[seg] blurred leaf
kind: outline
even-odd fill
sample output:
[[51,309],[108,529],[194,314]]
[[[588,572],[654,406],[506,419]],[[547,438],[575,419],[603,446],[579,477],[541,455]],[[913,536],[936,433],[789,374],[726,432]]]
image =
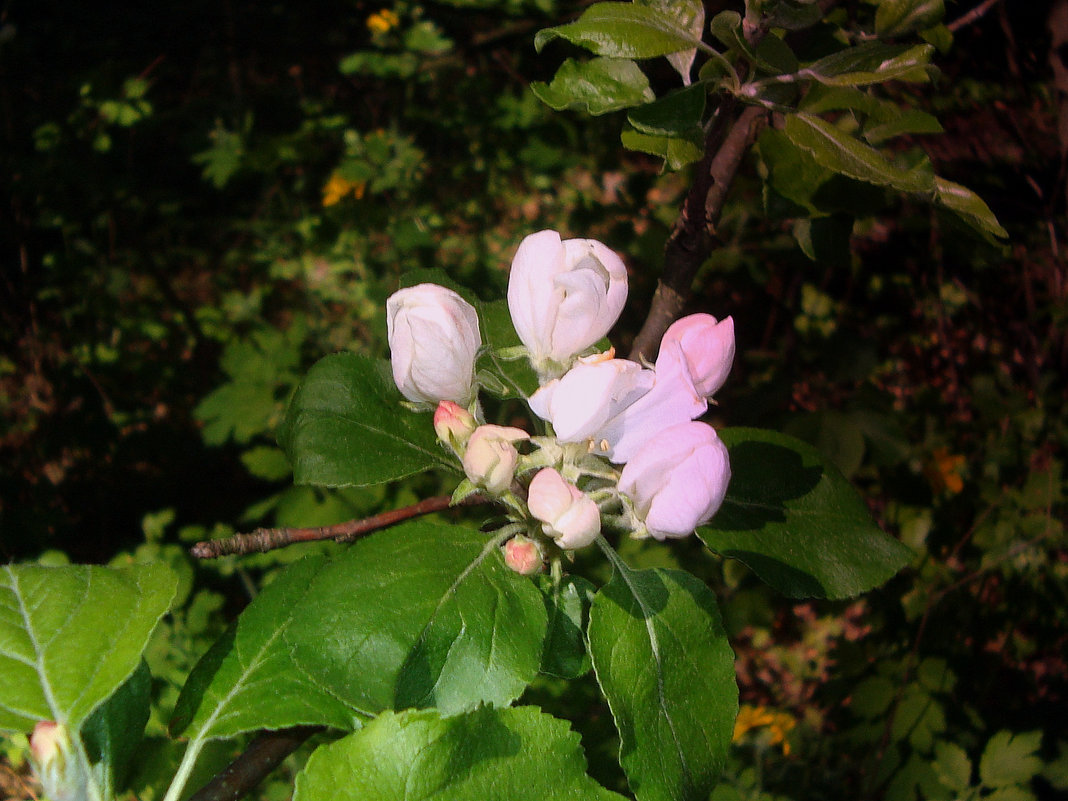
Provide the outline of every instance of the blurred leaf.
[[0,576],[0,730],[27,732],[39,721],[57,721],[74,730],[127,680],[141,663],[141,656],[151,634],[174,596],[176,577],[162,564],[138,565],[120,569],[91,566],[44,567],[28,564],[3,566]]
[[963,748],[955,744],[937,740],[935,744],[935,759],[932,766],[944,786],[960,796],[971,786],[972,764]]
[[723,556],[741,560],[778,591],[790,597],[852,598],[886,581],[912,559],[910,550],[881,531],[874,523],[856,490],[810,446],[784,435],[758,429],[729,428],[719,432],[730,451],[732,476],[726,499],[711,523],[698,529],[698,535],[709,548]]
[[586,62],[579,62],[568,58],[559,68],[551,83],[533,82],[530,88],[538,98],[555,110],[580,109],[594,116],[649,102],[656,99],[647,78],[634,61],[628,59],[610,58],[595,58]]
[[595,596],[590,615],[588,638],[596,676],[611,709],[621,739],[620,762],[639,801],[707,799],[726,760],[738,707],[733,657],[714,597],[706,586],[688,572],[662,569],[632,570],[615,557],[613,577]]
[[384,713],[356,734],[318,748],[297,778],[294,801],[334,800],[417,801],[421,799],[448,799],[452,801],[512,801],[523,798],[551,801],[608,801],[623,798],[599,786],[588,776],[578,734],[570,731],[566,722],[553,718],[532,707],[498,709],[485,708],[446,718],[437,710]]
[[1042,731],[1014,733],[1004,730],[994,735],[988,742],[980,760],[979,768],[980,778],[985,786],[999,788],[1017,784],[1026,784],[1042,770],[1042,761],[1037,754],[1041,746]]
[[664,11],[649,6],[618,2],[605,2],[590,6],[577,21],[537,32],[535,46],[539,53],[546,43],[558,37],[585,48],[597,55],[620,58],[651,58],[693,49],[700,41]]
[[761,9],[770,27],[791,30],[801,30],[812,26],[821,21],[825,13],[819,3],[808,0],[764,0]]
[[432,468],[455,469],[436,440],[430,415],[410,412],[401,406],[403,399],[392,380],[387,363],[351,353],[342,353],[325,357],[312,367],[291,400],[278,439],[293,466],[294,482],[324,486],[369,485],[397,479]]
[[881,186],[888,186],[903,192],[932,193],[936,187],[929,163],[925,162],[915,169],[903,170],[893,165],[880,153],[823,119],[803,112],[787,115],[784,130],[785,134],[795,145],[811,154],[815,161],[829,169],[855,179]]
[[930,28],[941,22],[945,15],[944,0],[880,0],[875,17],[875,34],[881,38],[894,38],[917,30]]

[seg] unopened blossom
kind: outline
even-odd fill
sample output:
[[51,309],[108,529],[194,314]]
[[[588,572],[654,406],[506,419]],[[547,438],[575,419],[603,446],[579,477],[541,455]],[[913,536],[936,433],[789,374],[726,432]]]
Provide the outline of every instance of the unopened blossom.
[[87,778],[78,759],[73,757],[73,747],[68,729],[65,725],[51,721],[39,721],[30,736],[31,764],[47,796],[55,801],[83,801],[87,796]]
[[632,501],[636,513],[652,536],[659,540],[688,536],[698,526],[710,520],[722,504],[730,479],[729,452],[712,427],[700,422],[686,422],[661,431],[644,445],[624,466],[618,482],[618,491]]
[[556,231],[546,230],[528,236],[522,241],[512,261],[508,289],[508,304],[513,324],[520,339],[530,352],[531,361],[541,376],[561,374],[574,356],[603,338],[619,318],[627,296],[627,274],[625,266],[617,254],[600,242],[590,239],[562,240]]
[[468,440],[462,463],[467,477],[472,483],[485,489],[492,495],[501,495],[509,488],[513,480],[518,460],[518,451],[513,443],[530,438],[526,432],[517,428],[492,425],[483,425],[475,429]]
[[397,291],[386,300],[387,332],[391,355],[392,374],[398,388],[409,401],[436,403],[442,400],[449,400],[465,406],[474,398],[474,364],[481,342],[477,314],[474,308],[453,291],[434,284],[421,284]]
[[536,415],[551,422],[560,442],[589,442],[591,450],[617,463],[625,462],[652,437],[667,427],[693,419],[707,411],[707,402],[697,394],[686,370],[675,370],[662,375],[628,360],[613,359],[590,364],[578,364],[562,377],[546,384],[530,398],[530,406]]
[[708,314],[694,314],[679,319],[668,328],[662,339],[656,365],[657,375],[666,376],[677,370],[685,369],[698,395],[704,398],[710,398],[722,387],[731,369],[735,354],[734,321],[730,316],[721,321]]
[[543,555],[539,546],[535,541],[521,535],[517,535],[506,542],[502,549],[505,562],[508,567],[514,571],[523,575],[531,575],[541,571],[543,566]]
[[528,507],[532,515],[543,524],[543,530],[562,548],[569,550],[585,547],[593,542],[600,533],[600,512],[595,502],[579,489],[565,480],[554,468],[544,468],[535,475],[528,488]]
[[433,417],[433,423],[435,431],[440,441],[447,445],[456,455],[462,456],[467,442],[477,426],[477,422],[472,414],[454,402],[445,400],[439,403]]

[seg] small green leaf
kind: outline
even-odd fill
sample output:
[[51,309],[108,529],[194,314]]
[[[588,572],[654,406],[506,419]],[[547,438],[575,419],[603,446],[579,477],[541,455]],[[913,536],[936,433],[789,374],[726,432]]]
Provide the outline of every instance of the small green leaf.
[[28,564],[0,567],[0,731],[28,732],[38,720],[61,722],[74,730],[127,680],[141,663],[141,656],[151,634],[174,596],[177,578],[164,564],[135,565],[120,569],[91,566],[46,567]]
[[535,46],[539,53],[546,43],[557,37],[586,48],[597,55],[618,58],[651,58],[696,48],[700,42],[688,30],[673,19],[671,15],[650,6],[619,2],[605,2],[590,6],[576,22],[539,31],[535,38]]
[[979,771],[981,780],[986,787],[999,788],[1011,785],[1029,783],[1033,777],[1041,772],[1043,764],[1037,753],[1041,746],[1042,732],[1037,731],[1018,733],[1003,730],[994,735],[988,742],[980,760]]
[[896,695],[896,685],[884,676],[872,676],[859,683],[851,694],[851,710],[860,718],[870,720],[881,716],[888,710]]
[[936,134],[941,133],[945,130],[934,116],[922,111],[914,109],[898,109],[895,117],[882,123],[866,126],[863,135],[866,141],[873,145],[877,145],[898,136],[910,134]]
[[928,45],[905,46],[877,43],[867,43],[839,51],[812,63],[803,71],[802,75],[824,84],[835,86],[859,86],[892,81],[927,82],[929,63],[935,47]]
[[992,244],[996,244],[998,239],[1006,239],[1008,235],[986,203],[976,194],[964,186],[936,176],[936,204],[961,218],[966,224],[986,237]]
[[652,101],[655,96],[645,75],[633,60],[619,58],[595,58],[587,62],[579,62],[568,58],[558,70],[551,83],[535,82],[531,84],[531,89],[538,98],[555,110],[578,109],[595,116],[635,106]]
[[621,140],[624,146],[631,150],[647,153],[658,156],[664,159],[666,168],[672,170],[678,170],[690,163],[700,160],[703,155],[703,149],[702,144],[688,139],[660,136],[653,136],[633,130],[624,130],[621,134]]
[[701,127],[704,112],[707,93],[703,85],[698,85],[675,91],[653,102],[639,107],[628,113],[628,121],[635,129],[647,135],[683,139],[697,144],[703,140],[703,131]]
[[688,572],[658,568],[636,571],[630,569],[609,549],[615,569],[611,580],[595,596],[590,616],[588,636],[596,676],[611,709],[621,740],[620,760],[638,801],[660,801],[707,798],[726,760],[738,707],[733,657],[714,597],[706,586]]
[[520,799],[551,801],[623,801],[622,797],[600,786],[588,776],[578,734],[570,731],[567,722],[552,718],[532,706],[500,709],[484,708],[448,718],[436,710],[384,713],[355,734],[318,748],[297,778],[294,801],[365,801],[415,801],[441,799],[452,801],[514,801]]
[[295,483],[334,487],[376,484],[398,479],[432,468],[455,469],[436,440],[430,415],[409,412],[400,405],[403,399],[390,377],[388,363],[352,353],[343,353],[326,357],[313,366],[291,400],[278,438],[291,461]]
[[788,115],[784,127],[785,134],[796,146],[808,152],[817,163],[829,169],[855,179],[880,186],[888,186],[903,192],[933,193],[935,189],[935,180],[928,161],[907,171],[892,164],[879,152],[819,117],[800,112]]
[[541,588],[548,613],[548,628],[542,655],[541,672],[563,678],[576,678],[586,673],[590,668],[591,664],[585,643],[585,631],[590,603],[595,591],[594,586],[581,577],[567,576],[557,583],[547,576],[541,576]]
[[883,39],[897,37],[915,31],[933,27],[943,20],[945,15],[944,0],[880,0],[875,18],[875,34]]
[[730,428],[719,433],[729,448],[732,476],[725,502],[709,525],[699,528],[697,534],[709,548],[723,556],[741,560],[778,591],[790,597],[853,597],[885,582],[911,559],[911,551],[876,527],[856,490],[810,446],[785,435],[758,429]]
[[935,759],[933,763],[933,767],[940,781],[947,789],[951,790],[957,795],[963,794],[971,785],[972,764],[963,748],[955,744],[938,740],[935,744]]

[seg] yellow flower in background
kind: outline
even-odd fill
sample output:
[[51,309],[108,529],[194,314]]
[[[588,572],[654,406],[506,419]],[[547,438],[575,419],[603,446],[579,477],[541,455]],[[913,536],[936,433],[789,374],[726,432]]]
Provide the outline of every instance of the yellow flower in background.
[[384,9],[370,15],[366,21],[366,25],[371,32],[375,34],[383,34],[387,32],[398,25],[400,21],[397,15],[389,9]]
[[732,741],[739,742],[749,731],[766,728],[765,743],[772,746],[780,745],[785,756],[791,752],[790,745],[786,738],[787,734],[796,726],[796,720],[787,712],[773,712],[762,706],[742,705],[735,723]]
[[335,205],[346,196],[350,194],[357,199],[363,198],[366,186],[364,181],[352,181],[344,178],[336,172],[331,175],[323,189],[323,198],[322,203],[324,207]]
[[963,479],[962,475],[965,462],[964,456],[960,455],[950,454],[947,448],[943,447],[934,450],[929,461],[924,465],[924,472],[934,491],[939,492],[945,491],[951,494],[957,494],[963,490]]

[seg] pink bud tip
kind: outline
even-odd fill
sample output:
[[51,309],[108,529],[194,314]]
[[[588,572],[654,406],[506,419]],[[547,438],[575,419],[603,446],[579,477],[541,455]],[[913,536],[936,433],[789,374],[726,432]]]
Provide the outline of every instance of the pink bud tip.
[[543,564],[542,554],[534,541],[522,536],[517,536],[506,542],[503,548],[505,562],[509,568],[522,575],[531,575],[541,571]]

